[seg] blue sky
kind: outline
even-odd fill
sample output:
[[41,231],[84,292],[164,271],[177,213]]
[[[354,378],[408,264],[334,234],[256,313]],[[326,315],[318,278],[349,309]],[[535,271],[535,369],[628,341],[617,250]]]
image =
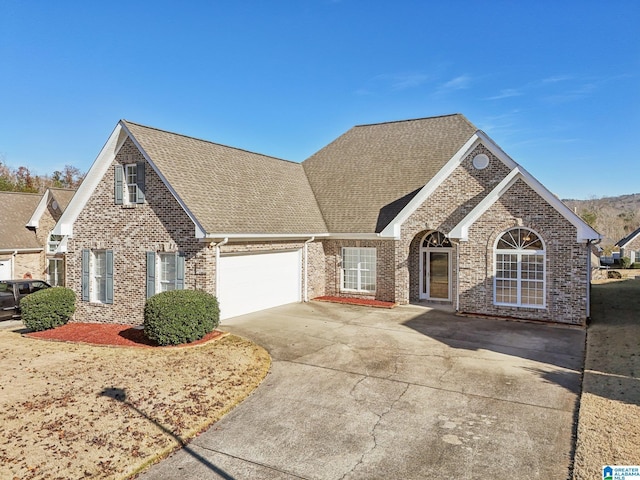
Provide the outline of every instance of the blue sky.
[[459,112],[494,139],[510,155],[562,199],[640,193],[640,2],[636,1],[380,1],[376,0],[166,1],[27,1],[0,0],[0,159],[12,167],[23,165],[42,175],[71,164],[86,172],[120,118],[294,161],[303,160],[354,125],[432,116]]

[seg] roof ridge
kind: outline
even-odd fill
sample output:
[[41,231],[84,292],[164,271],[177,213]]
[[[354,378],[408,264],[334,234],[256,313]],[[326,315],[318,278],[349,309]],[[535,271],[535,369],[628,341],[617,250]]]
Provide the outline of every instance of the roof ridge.
[[137,123],[122,118],[123,122],[145,128],[193,140],[239,151],[255,155],[294,164],[301,164],[298,162],[256,152],[241,148],[223,144],[209,140],[204,139],[171,131]]
[[352,128],[363,127],[381,125],[408,122],[424,120],[429,120],[441,118],[459,116],[463,118],[470,125],[476,128],[462,113],[453,113],[451,114],[446,114],[427,117],[420,117],[416,118],[399,120],[374,123],[353,125],[355,126]]
[[12,194],[23,195],[38,196],[42,197],[43,195],[42,193],[32,192],[9,191],[0,191],[1,194]]

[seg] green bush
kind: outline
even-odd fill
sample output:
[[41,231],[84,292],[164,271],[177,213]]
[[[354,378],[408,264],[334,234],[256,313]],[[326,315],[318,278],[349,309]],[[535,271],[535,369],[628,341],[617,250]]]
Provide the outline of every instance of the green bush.
[[75,293],[71,289],[63,287],[54,287],[40,290],[22,298],[20,302],[21,314],[22,320],[26,327],[35,331],[41,331],[57,327],[65,324],[68,322],[75,310]]
[[636,262],[632,264],[630,268],[635,269],[640,269],[640,262]]
[[203,291],[185,290],[175,290],[159,293],[146,300],[144,311],[144,332],[146,337],[161,345],[174,345],[191,342],[202,338],[217,327],[219,323],[219,308],[217,298]]
[[631,262],[629,257],[622,257],[620,260],[621,269],[622,268],[626,269],[630,268]]

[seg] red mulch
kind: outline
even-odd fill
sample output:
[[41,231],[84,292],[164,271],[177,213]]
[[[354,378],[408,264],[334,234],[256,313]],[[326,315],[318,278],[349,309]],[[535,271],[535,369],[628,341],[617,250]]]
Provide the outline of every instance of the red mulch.
[[[84,323],[69,323],[53,329],[37,332],[26,333],[28,337],[57,341],[84,343],[98,345],[137,347],[159,347],[155,342],[151,341],[144,336],[143,330],[130,325],[110,324]],[[214,330],[201,339],[184,345],[192,346],[201,344],[224,335],[224,332]]]
[[350,297],[322,296],[313,299],[313,300],[337,303],[357,305],[366,306],[381,308],[393,308],[397,306],[397,304],[392,302],[388,302],[371,299],[367,299]]

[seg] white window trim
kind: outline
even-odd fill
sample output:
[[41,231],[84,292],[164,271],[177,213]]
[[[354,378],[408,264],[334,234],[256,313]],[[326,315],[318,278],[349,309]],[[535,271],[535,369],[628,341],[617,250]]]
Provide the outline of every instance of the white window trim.
[[[124,185],[123,200],[123,204],[130,205],[136,204],[136,200],[131,201],[130,196],[131,196],[130,187],[134,187],[135,197],[137,198],[138,193],[137,192],[139,187],[137,182],[138,178],[138,167],[137,163],[130,163],[124,165],[124,179],[123,183]],[[135,170],[136,178],[136,182],[132,183],[129,183],[129,178],[128,171],[129,167],[133,167]]]
[[[342,255],[342,266],[340,270],[341,274],[340,281],[340,291],[343,292],[366,293],[371,294],[376,292],[377,286],[377,251],[375,247],[342,247],[341,253]],[[344,273],[345,267],[344,263],[345,253],[346,249],[358,250],[359,252],[363,250],[369,250],[374,252],[375,263],[374,288],[373,290],[365,290],[360,288],[354,289],[345,288],[345,282]],[[356,267],[357,275],[357,284],[359,288],[361,285],[361,273],[364,271],[370,271],[367,269],[363,269],[359,266],[361,262],[358,262],[358,266]]]
[[[106,285],[107,277],[106,272],[107,268],[106,261],[106,250],[91,250],[90,261],[90,302],[93,303],[106,304]],[[105,270],[103,280],[104,284],[105,300],[97,298],[98,287],[98,283],[96,280],[96,254],[103,254],[105,257]]]
[[[526,227],[518,227],[525,228],[535,234],[542,244],[543,250],[515,249],[497,249],[497,244],[505,233],[511,229],[502,232],[496,239],[494,244],[493,261],[493,304],[497,306],[520,307],[538,309],[547,309],[547,291],[546,287],[547,283],[546,268],[546,246],[544,241],[540,235],[535,231]],[[543,304],[525,304],[521,302],[522,288],[522,273],[521,268],[523,255],[541,255],[543,268],[542,281],[538,280],[525,280],[538,283],[542,283],[543,300]],[[499,254],[517,255],[517,275],[515,279],[507,278],[497,278],[498,266],[497,258]],[[516,280],[517,303],[497,302],[497,280]]]
[[[162,285],[165,283],[172,283],[174,286],[171,290],[175,290],[175,286],[177,278],[177,262],[178,252],[157,252],[156,255],[156,293],[167,291],[162,289]],[[174,260],[174,277],[172,282],[167,282],[162,280],[162,257],[167,257],[172,256]]]
[[[65,265],[64,258],[54,257],[48,257],[47,260],[47,281],[50,285],[55,286],[64,286],[65,280]],[[61,266],[62,274],[62,284],[58,285],[52,281],[52,273],[50,270],[50,265],[52,261],[55,262],[56,266],[54,280],[59,276],[60,268]]]

